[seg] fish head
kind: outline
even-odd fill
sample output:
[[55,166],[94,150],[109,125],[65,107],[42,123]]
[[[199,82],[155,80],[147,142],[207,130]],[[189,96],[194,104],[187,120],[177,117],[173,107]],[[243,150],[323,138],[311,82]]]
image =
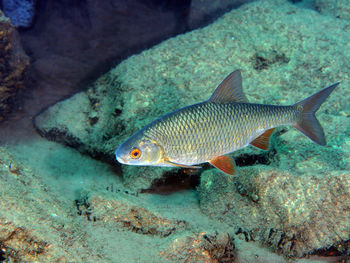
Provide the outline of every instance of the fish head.
[[125,164],[132,165],[155,166],[162,166],[163,155],[163,151],[161,146],[157,142],[152,140],[148,138],[143,135],[142,130],[128,139],[119,146],[115,152],[116,158],[120,163]]

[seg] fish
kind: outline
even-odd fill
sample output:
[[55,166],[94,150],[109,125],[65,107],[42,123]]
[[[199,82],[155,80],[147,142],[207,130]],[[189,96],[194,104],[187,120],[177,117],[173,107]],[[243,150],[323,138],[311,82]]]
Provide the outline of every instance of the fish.
[[321,105],[338,85],[339,82],[323,89],[311,96],[293,105],[284,106],[249,103],[242,89],[242,78],[240,70],[235,70],[224,79],[215,90],[209,99],[203,102],[184,107],[164,115],[150,123],[130,137],[116,149],[115,154],[117,161],[122,164],[133,165],[193,168],[201,168],[201,164],[209,162],[212,166],[229,175],[236,175],[236,166],[234,161],[228,154],[251,145],[263,150],[268,150],[270,138],[275,128],[281,126],[293,126],[316,143],[323,146],[327,144],[323,129],[315,115]]

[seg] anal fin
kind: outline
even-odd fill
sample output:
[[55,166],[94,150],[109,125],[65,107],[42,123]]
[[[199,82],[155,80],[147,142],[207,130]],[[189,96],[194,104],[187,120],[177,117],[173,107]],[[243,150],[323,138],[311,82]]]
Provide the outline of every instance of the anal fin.
[[210,160],[209,163],[218,169],[227,174],[231,175],[235,175],[236,171],[235,163],[233,159],[228,156],[219,156],[214,159]]
[[266,131],[258,137],[251,142],[249,143],[253,146],[263,150],[267,150],[269,146],[269,143],[270,137],[272,134],[274,130],[274,128],[273,128]]

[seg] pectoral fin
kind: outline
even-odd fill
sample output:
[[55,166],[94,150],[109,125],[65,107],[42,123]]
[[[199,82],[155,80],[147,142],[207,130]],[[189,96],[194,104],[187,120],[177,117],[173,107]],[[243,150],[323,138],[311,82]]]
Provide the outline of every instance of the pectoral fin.
[[274,130],[274,128],[266,131],[258,137],[251,142],[250,143],[251,145],[263,150],[267,150],[269,146],[269,143],[270,137],[272,134]]
[[235,164],[234,160],[228,156],[220,156],[210,161],[209,162],[209,163],[218,169],[227,174],[231,175],[235,175],[236,171]]

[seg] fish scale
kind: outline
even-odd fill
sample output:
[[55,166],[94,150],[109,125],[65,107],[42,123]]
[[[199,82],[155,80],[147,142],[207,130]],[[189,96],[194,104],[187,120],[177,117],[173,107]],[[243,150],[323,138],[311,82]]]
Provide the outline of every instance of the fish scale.
[[230,74],[221,82],[212,95],[207,101],[182,108],[171,113],[167,114],[152,122],[132,136],[118,147],[115,154],[118,161],[125,164],[136,165],[171,166],[190,168],[198,168],[197,164],[208,162],[226,174],[235,175],[235,163],[227,154],[240,149],[250,144],[266,151],[269,146],[269,139],[275,127],[286,125],[291,125],[299,130],[319,145],[326,145],[323,129],[315,116],[317,110],[339,83],[334,84],[293,105],[285,106],[258,104],[248,103],[247,99],[242,90],[242,81],[240,71],[236,70]]
[[264,130],[283,125],[288,125],[297,121],[300,117],[300,111],[293,106],[282,106],[266,105],[243,103],[231,103],[223,104],[207,102],[192,105],[181,110],[169,114],[158,120],[144,130],[145,137],[151,140],[156,141],[161,145],[166,155],[170,161],[183,164],[190,165],[202,163],[210,159],[215,156],[219,156],[242,148],[249,144],[253,138],[258,137]]

